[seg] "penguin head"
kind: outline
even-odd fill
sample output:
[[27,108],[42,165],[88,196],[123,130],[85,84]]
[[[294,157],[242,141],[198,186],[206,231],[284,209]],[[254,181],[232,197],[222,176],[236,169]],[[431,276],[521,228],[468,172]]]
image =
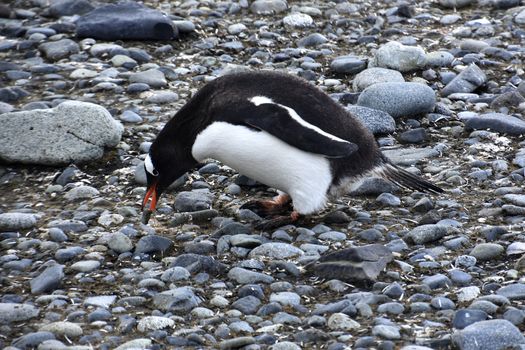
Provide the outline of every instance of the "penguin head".
[[[177,167],[173,166],[166,166],[167,164],[158,159],[150,152],[145,159],[144,165],[147,181],[147,190],[142,203],[142,209],[143,211],[151,198],[150,207],[145,209],[150,213],[153,212],[156,208],[157,203],[162,193],[182,174],[187,170],[185,169],[177,172]],[[142,222],[146,224],[149,219],[149,216]]]

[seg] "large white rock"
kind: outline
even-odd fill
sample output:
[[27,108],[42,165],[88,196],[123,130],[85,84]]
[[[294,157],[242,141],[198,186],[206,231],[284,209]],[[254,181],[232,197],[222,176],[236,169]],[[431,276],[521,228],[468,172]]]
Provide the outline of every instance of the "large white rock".
[[123,130],[122,124],[113,118],[104,107],[92,103],[73,101],[67,101],[52,109],[36,110],[7,113],[0,115],[0,141],[0,160],[13,163],[52,165],[66,165],[72,163],[81,163],[101,158],[105,147],[115,147],[120,141]]
[[383,45],[377,50],[373,59],[369,61],[369,67],[381,67],[396,70],[400,72],[410,72],[424,68],[426,64],[426,53],[421,47],[413,46],[406,46],[394,40]]

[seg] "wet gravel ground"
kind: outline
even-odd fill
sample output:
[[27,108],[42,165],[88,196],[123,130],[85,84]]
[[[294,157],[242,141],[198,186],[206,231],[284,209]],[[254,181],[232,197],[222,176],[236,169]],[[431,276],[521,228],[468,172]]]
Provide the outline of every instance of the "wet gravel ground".
[[[524,74],[525,8],[517,1],[423,1],[285,2],[281,0],[229,1],[143,2],[148,7],[166,12],[180,32],[178,41],[106,41],[74,36],[76,15],[51,9],[46,1],[15,1],[0,9],[0,56],[0,116],[3,128],[13,136],[18,129],[10,123],[22,110],[39,119],[43,108],[58,114],[57,104],[72,100],[82,109],[87,101],[103,107],[124,126],[113,125],[120,140],[90,161],[75,165],[45,157],[45,148],[23,151],[23,166],[10,156],[31,142],[27,138],[0,140],[0,167],[0,347],[8,349],[162,349],[185,348],[254,349],[496,349],[525,347],[525,282],[524,277],[525,229],[525,91]],[[365,121],[393,162],[421,174],[446,190],[436,196],[393,188],[390,184],[371,180],[352,195],[333,201],[324,211],[288,226],[262,231],[255,228],[261,217],[239,207],[248,201],[273,196],[275,192],[212,160],[182,179],[160,200],[158,211],[147,226],[140,223],[140,203],[145,192],[142,162],[155,135],[194,92],[216,76],[249,69],[279,70],[308,79]],[[307,268],[323,254],[378,243],[392,251],[392,260],[374,282],[327,278]],[[62,150],[72,147],[65,139],[56,140]]]

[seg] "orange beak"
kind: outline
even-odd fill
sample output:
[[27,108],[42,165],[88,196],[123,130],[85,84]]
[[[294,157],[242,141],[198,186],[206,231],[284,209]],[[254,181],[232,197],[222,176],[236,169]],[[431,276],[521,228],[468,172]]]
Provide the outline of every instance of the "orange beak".
[[151,197],[151,201],[149,209],[150,211],[154,211],[156,207],[157,201],[157,191],[156,186],[157,188],[157,183],[153,183],[148,189],[144,197],[142,205],[142,210],[144,210],[144,208],[147,204]]

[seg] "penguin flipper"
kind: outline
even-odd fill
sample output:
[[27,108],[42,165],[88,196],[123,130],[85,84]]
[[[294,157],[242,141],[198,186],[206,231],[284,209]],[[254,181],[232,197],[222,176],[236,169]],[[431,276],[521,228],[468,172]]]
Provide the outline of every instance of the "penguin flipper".
[[331,158],[341,158],[346,157],[357,151],[358,147],[356,144],[336,137],[303,120],[294,110],[288,107],[272,103],[264,103],[256,106],[251,106],[249,115],[243,120],[246,124],[254,128],[265,131],[290,145],[307,152],[318,154]]

